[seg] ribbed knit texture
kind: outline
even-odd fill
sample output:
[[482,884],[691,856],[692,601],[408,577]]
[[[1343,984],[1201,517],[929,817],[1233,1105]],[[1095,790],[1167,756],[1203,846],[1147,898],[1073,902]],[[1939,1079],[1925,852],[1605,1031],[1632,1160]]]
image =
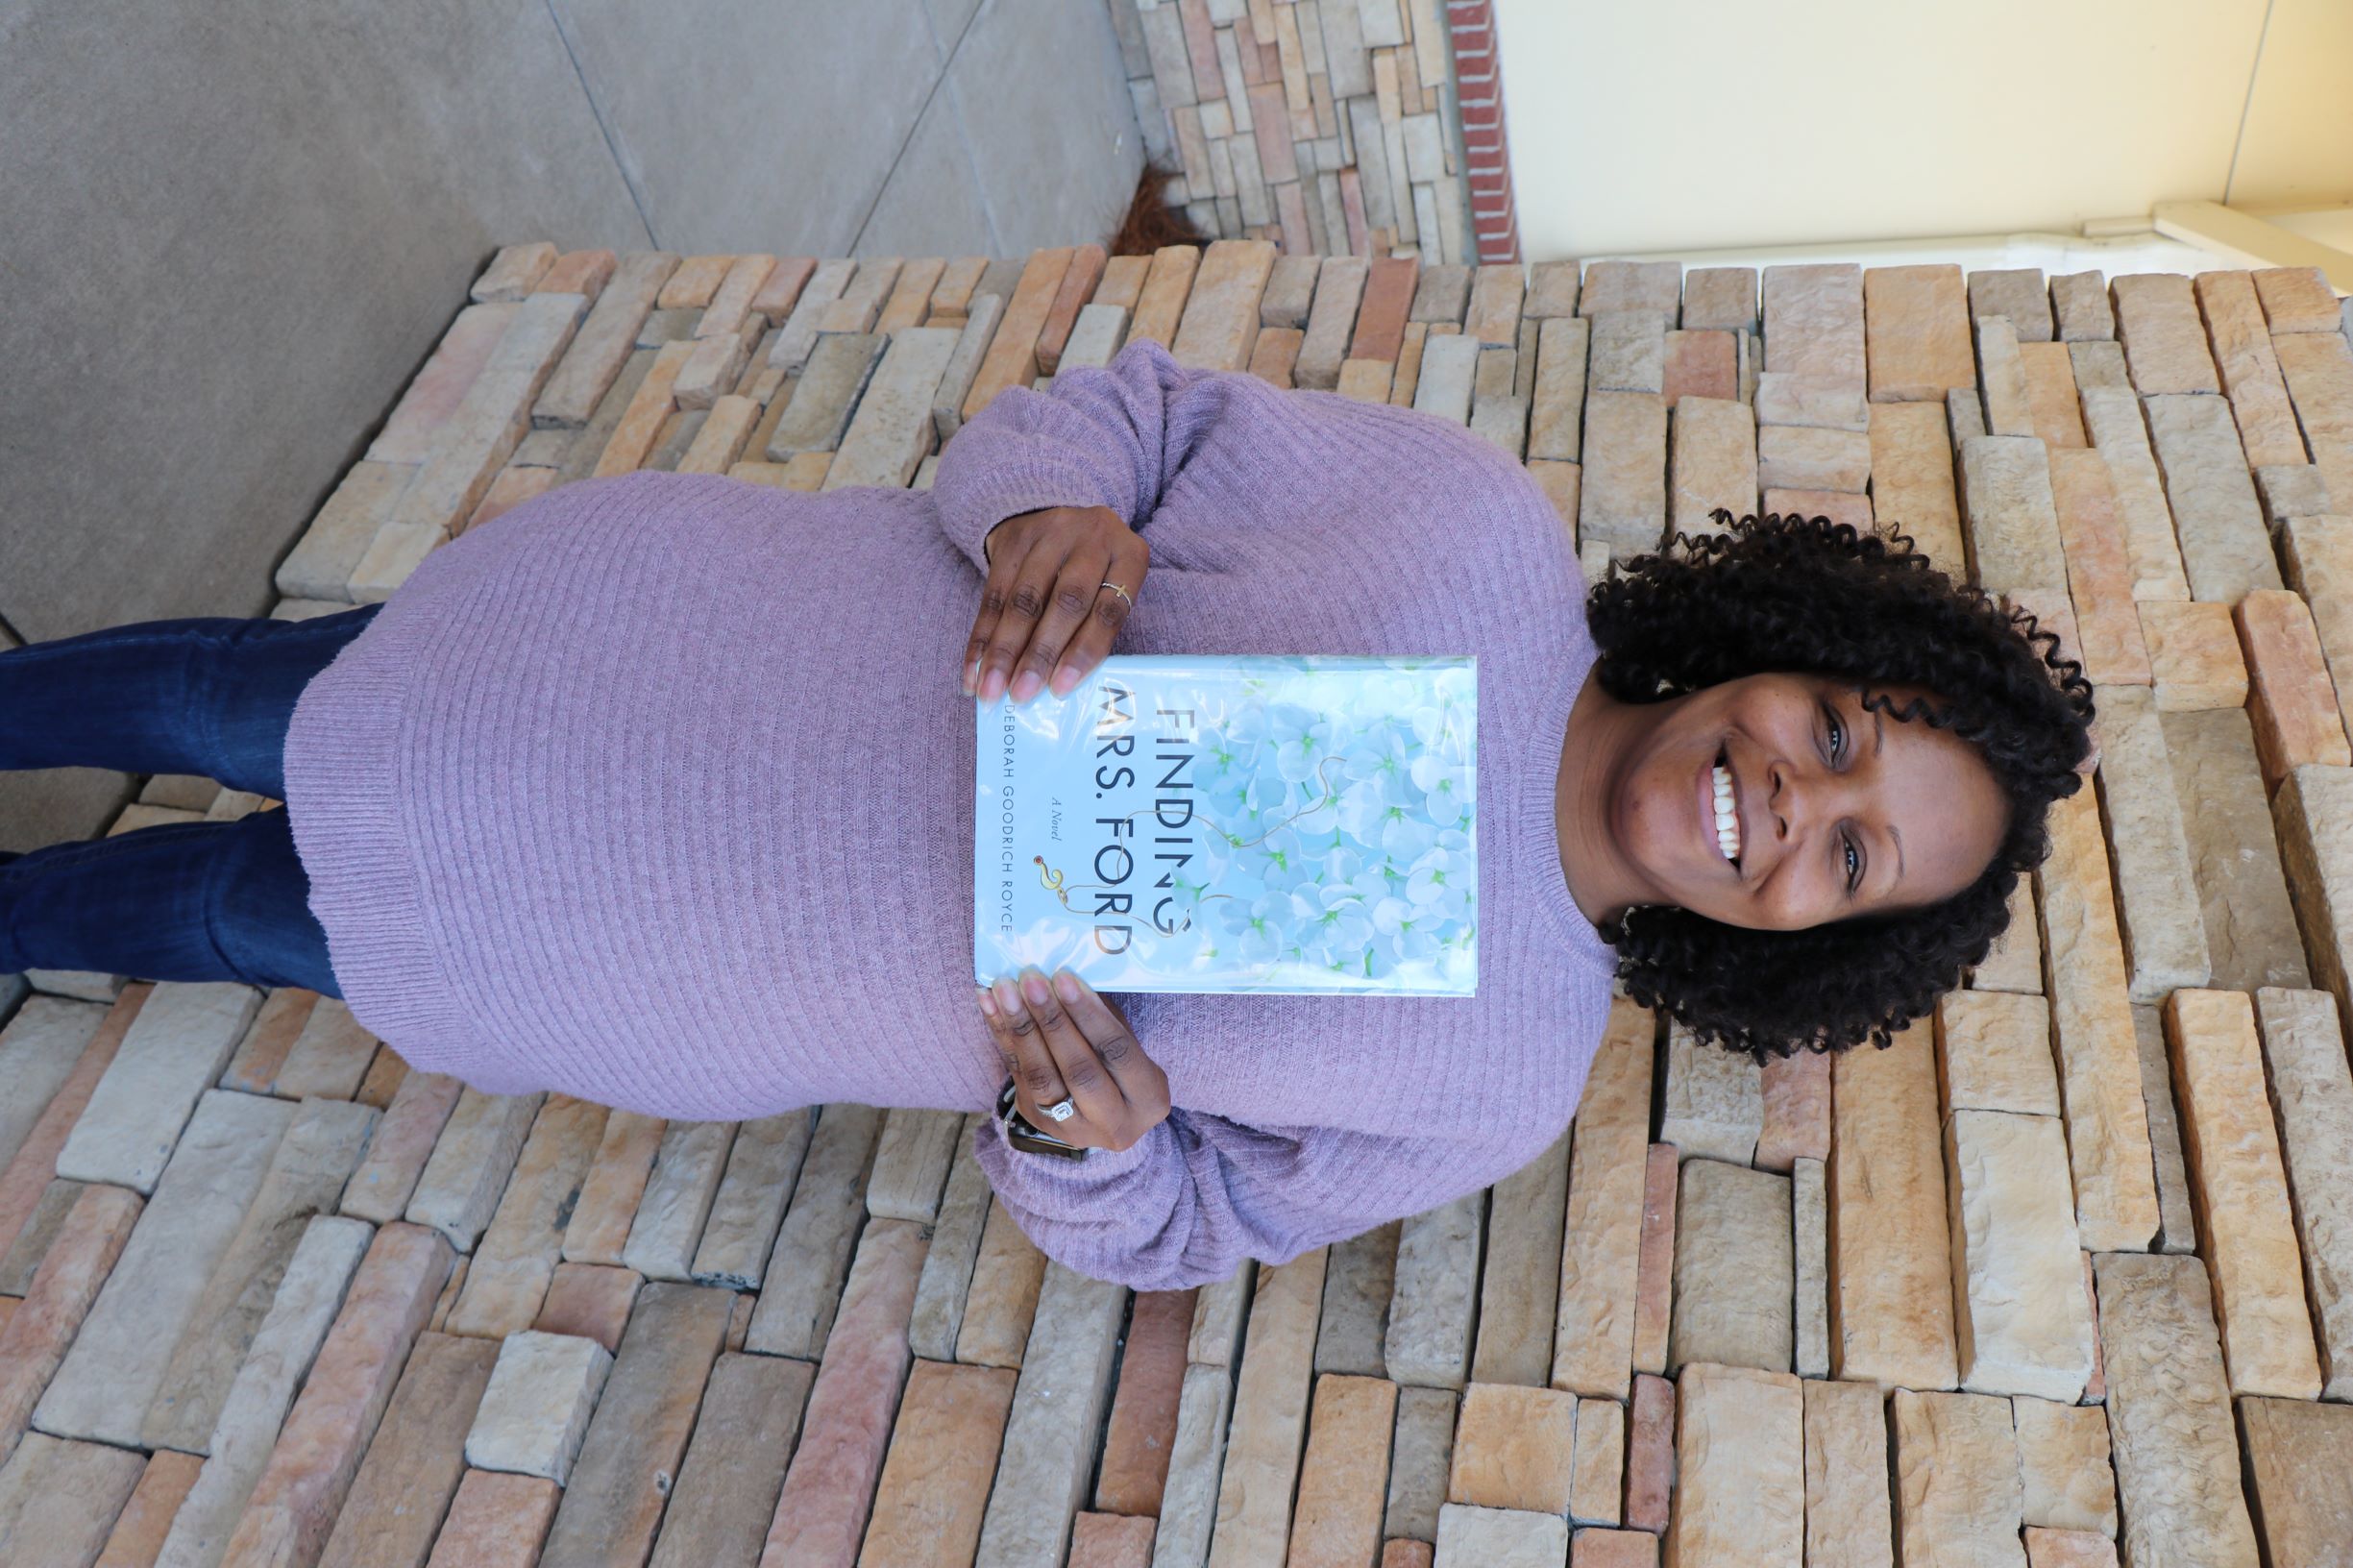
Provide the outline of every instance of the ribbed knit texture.
[[419,1069],[448,1072],[492,1093],[552,1090],[671,1118],[744,1119],[822,1102],[989,1109],[1004,1076],[970,983],[975,703],[959,689],[991,527],[1046,504],[1108,505],[1153,548],[1121,652],[1477,654],[1481,978],[1475,998],[1139,994],[1118,997],[1145,1051],[1166,1070],[1175,1110],[1133,1148],[1074,1163],[1014,1151],[985,1117],[975,1151],[998,1195],[1044,1253],[1087,1274],[1152,1289],[1223,1279],[1244,1255],[1274,1262],[1488,1185],[1542,1151],[1574,1115],[1608,1005],[1611,953],[1572,902],[1558,860],[1553,800],[1567,715],[1594,658],[1570,537],[1523,469],[1466,429],[1409,411],[1184,369],[1147,343],[1113,362],[1000,395],[947,446],[931,493],[859,488],[811,496],[709,478],[648,474],[571,485],[526,503],[433,552],[299,700],[286,746],[287,807],[339,983],[355,1016]]

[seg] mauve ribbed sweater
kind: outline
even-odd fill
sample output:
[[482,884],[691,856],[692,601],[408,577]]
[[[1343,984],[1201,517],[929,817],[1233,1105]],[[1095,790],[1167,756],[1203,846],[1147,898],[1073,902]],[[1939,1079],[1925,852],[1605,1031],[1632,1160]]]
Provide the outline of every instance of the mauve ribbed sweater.
[[1003,1075],[970,984],[975,708],[958,685],[993,525],[1046,504],[1106,504],[1153,547],[1120,651],[1477,654],[1479,662],[1481,983],[1475,998],[1140,994],[1119,997],[1144,1049],[1166,1070],[1175,1110],[1135,1146],[1074,1163],[1014,1151],[984,1117],[975,1151],[997,1194],[1045,1254],[1088,1274],[1148,1289],[1223,1279],[1244,1255],[1273,1262],[1480,1188],[1534,1158],[1576,1109],[1608,1005],[1612,954],[1573,904],[1557,857],[1553,802],[1567,715],[1594,657],[1571,539],[1523,469],[1466,429],[1409,411],[1184,369],[1148,343],[1036,391],[1006,391],[947,446],[931,493],[858,488],[813,496],[670,473],[624,477],[556,489],[435,551],[301,698],[286,743],[287,809],[338,979],[356,1017],[410,1062],[497,1093],[552,1090],[671,1118],[749,1118],[826,1101],[975,1110],[992,1106]]

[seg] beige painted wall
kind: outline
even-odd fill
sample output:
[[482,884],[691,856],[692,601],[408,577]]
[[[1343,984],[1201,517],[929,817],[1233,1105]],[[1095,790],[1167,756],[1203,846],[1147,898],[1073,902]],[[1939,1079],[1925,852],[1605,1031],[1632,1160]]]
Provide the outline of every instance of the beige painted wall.
[[2073,232],[2084,220],[2146,212],[2157,200],[2194,198],[2308,208],[2353,199],[2353,0],[1800,0],[1765,7],[1742,0],[1495,0],[1523,250],[1532,259],[2028,231]]

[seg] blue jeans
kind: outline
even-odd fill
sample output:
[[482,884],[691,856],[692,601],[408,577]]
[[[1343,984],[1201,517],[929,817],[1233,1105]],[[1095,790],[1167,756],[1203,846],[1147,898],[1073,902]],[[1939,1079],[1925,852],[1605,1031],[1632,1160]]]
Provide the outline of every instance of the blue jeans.
[[[374,604],[301,622],[204,618],[135,624],[0,652],[0,769],[94,767],[142,774],[191,773],[279,800],[284,797],[283,750],[289,723],[300,692],[377,613]],[[262,987],[298,986],[340,997],[283,808],[229,821],[175,823],[0,858],[0,975],[29,968],[82,970],[170,981],[236,981]]]

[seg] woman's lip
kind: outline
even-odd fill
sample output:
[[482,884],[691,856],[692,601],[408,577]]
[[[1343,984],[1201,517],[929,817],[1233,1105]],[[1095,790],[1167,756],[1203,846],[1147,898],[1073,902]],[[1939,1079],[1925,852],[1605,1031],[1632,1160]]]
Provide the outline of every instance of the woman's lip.
[[1714,807],[1713,773],[1718,753],[1711,753],[1703,762],[1698,781],[1700,799],[1700,827],[1706,853],[1728,870],[1735,870],[1723,854],[1717,833]]

